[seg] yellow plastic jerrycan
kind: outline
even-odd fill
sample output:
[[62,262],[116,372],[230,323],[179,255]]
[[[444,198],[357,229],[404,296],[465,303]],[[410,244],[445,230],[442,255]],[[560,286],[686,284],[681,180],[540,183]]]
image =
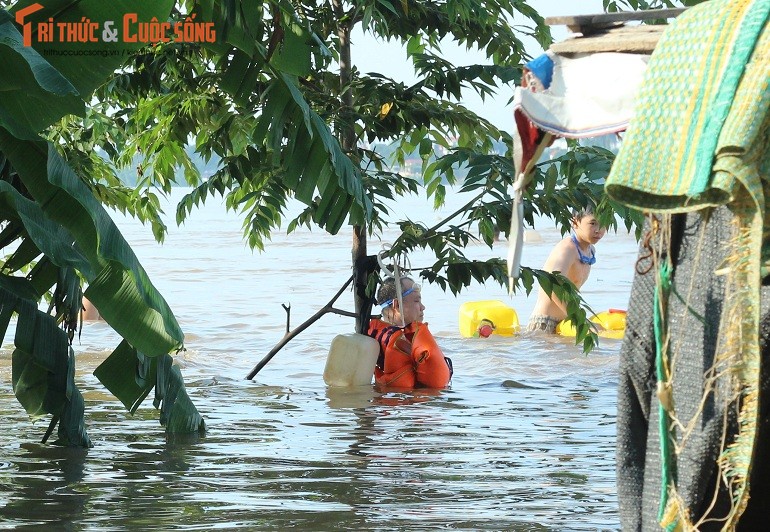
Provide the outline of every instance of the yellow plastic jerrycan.
[[371,385],[375,366],[379,353],[379,343],[374,339],[366,335],[351,333],[352,334],[337,335],[332,341],[323,375],[324,381],[328,386],[343,387]]
[[[626,324],[626,311],[619,309],[611,309],[601,312],[590,318],[590,321],[601,325],[604,328],[596,334],[600,337],[615,339],[621,339],[624,337]],[[563,336],[576,336],[576,329],[570,320],[564,320],[557,325],[556,333]]]
[[460,332],[463,337],[487,337],[493,334],[504,336],[511,336],[519,331],[519,319],[515,310],[501,301],[495,300],[487,300],[483,301],[467,302],[462,304],[459,310],[459,322]]

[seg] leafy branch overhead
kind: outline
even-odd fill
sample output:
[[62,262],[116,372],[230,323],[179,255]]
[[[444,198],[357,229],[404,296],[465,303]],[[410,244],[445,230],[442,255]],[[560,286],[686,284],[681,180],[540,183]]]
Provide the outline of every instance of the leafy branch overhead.
[[[260,217],[254,207],[282,205],[290,195],[308,204],[313,222],[334,233],[345,223],[378,224],[379,169],[364,163],[369,160],[365,145],[343,155],[333,133],[352,123],[360,140],[373,143],[390,142],[410,131],[422,132],[449,146],[452,136],[483,139],[481,144],[491,146],[489,139],[499,135],[498,130],[457,103],[460,84],[490,95],[496,78],[506,81],[518,77],[519,36],[498,20],[503,8],[489,5],[491,11],[479,22],[477,2],[457,2],[454,14],[411,2],[407,14],[399,3],[357,2],[345,15],[370,30],[387,32],[382,37],[402,37],[409,42],[416,68],[428,69],[427,58],[434,58],[438,35],[458,35],[465,43],[469,26],[477,29],[471,43],[489,46],[489,53],[509,56],[509,64],[468,66],[457,69],[444,62],[445,71],[427,70],[423,81],[407,86],[379,75],[356,73],[347,87],[330,73],[339,54],[336,37],[340,22],[325,2],[298,4],[295,11],[286,3],[264,3],[274,15],[269,19],[261,19],[262,7],[250,3],[188,2],[178,7],[197,11],[199,18],[216,20],[220,40],[214,45],[164,44],[136,57],[133,64],[96,93],[104,107],[119,108],[112,127],[99,121],[92,131],[79,130],[74,123],[60,133],[79,140],[87,138],[95,149],[71,155],[75,158],[107,152],[117,166],[140,166],[140,188],[145,191],[155,186],[166,192],[177,178],[176,169],[184,170],[178,178],[196,189],[182,201],[176,213],[181,222],[198,203],[214,193],[229,195],[235,208],[238,200],[254,202],[263,186],[281,195],[270,205],[265,202],[249,205],[245,227],[254,246],[261,247],[275,225],[275,217]],[[184,147],[189,138],[201,157],[220,161],[216,172],[202,181]],[[353,108],[340,105],[340,96],[345,89],[355,92]],[[148,211],[142,215],[155,223],[156,234],[162,234],[162,223]],[[137,165],[127,154],[143,153],[144,161]],[[456,100],[436,98],[437,94]],[[455,18],[467,21],[464,27]]]
[[[165,43],[139,51],[128,65],[98,89],[85,121],[61,123],[50,138],[68,138],[61,150],[75,168],[95,168],[90,185],[105,203],[118,206],[150,223],[158,240],[165,232],[154,193],[168,192],[175,183],[192,187],[176,208],[180,224],[211,196],[223,196],[228,207],[242,213],[244,233],[250,245],[261,250],[288,214],[289,199],[299,199],[306,207],[287,223],[290,232],[303,225],[317,226],[335,234],[347,225],[375,235],[387,224],[398,223],[404,233],[395,245],[407,251],[416,247],[433,250],[435,262],[423,269],[422,276],[456,292],[474,280],[504,282],[504,270],[498,257],[480,263],[466,258],[464,247],[477,238],[491,246],[496,230],[510,227],[511,136],[462,105],[470,92],[487,98],[508,98],[527,58],[523,40],[534,39],[546,48],[552,38],[538,11],[526,3],[473,0],[439,3],[398,0],[268,2],[189,0],[175,5],[173,18],[196,14],[198,19],[215,21],[217,43]],[[633,229],[639,218],[603,197],[601,184],[613,155],[603,150],[578,147],[549,166],[540,167],[526,201],[526,218],[531,224],[537,214],[553,218],[562,228],[568,227],[570,210],[594,202],[603,221]],[[479,198],[445,225],[429,230],[407,220],[393,220],[387,203],[407,194],[427,193],[439,207],[454,189],[478,193]],[[403,56],[387,59],[413,65],[414,79],[402,81],[382,72],[363,72],[350,60],[356,37],[354,30],[403,45]],[[441,53],[447,41],[483,53],[481,64],[455,65]],[[135,174],[136,190],[106,187],[111,177],[101,170],[106,158],[113,167]],[[405,168],[416,157],[419,165],[410,172]],[[213,167],[210,175],[199,172],[204,165]]]
[[[498,231],[507,234],[510,223],[514,171],[511,154],[480,154],[473,150],[459,148],[429,164],[424,174],[428,191],[438,198],[446,197],[448,184],[463,192],[472,194],[472,199],[457,212],[430,228],[408,220],[400,223],[402,234],[392,246],[392,254],[408,253],[415,249],[432,249],[437,262],[422,269],[421,276],[456,294],[475,281],[481,283],[491,280],[502,285],[507,283],[507,266],[502,258],[483,261],[468,260],[462,251],[470,242],[480,239],[492,249]],[[627,231],[635,230],[638,239],[643,221],[642,214],[616,203],[603,194],[603,184],[615,155],[604,148],[575,146],[562,155],[534,167],[533,182],[527,190],[524,219],[532,226],[536,215],[551,218],[564,235],[570,231],[573,210],[578,206],[595,205],[597,217],[604,226],[617,230],[620,221]],[[567,304],[568,319],[577,325],[577,341],[583,343],[584,350],[589,351],[598,341],[587,320],[593,313],[567,277],[524,266],[519,284],[529,294],[535,281],[548,293],[552,293]]]

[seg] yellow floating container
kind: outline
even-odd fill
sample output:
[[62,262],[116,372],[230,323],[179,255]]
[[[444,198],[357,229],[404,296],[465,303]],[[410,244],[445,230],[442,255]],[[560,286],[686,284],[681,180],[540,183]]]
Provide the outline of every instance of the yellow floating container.
[[518,316],[515,310],[501,301],[495,300],[464,302],[459,309],[459,324],[460,332],[463,337],[485,337],[491,334],[506,336],[511,336],[518,332],[520,327]]
[[[605,329],[597,333],[599,337],[617,339],[621,339],[624,337],[626,325],[626,310],[611,309],[607,311],[601,312],[590,318],[591,321],[600,325]],[[572,337],[576,336],[576,329],[570,320],[564,320],[557,325],[556,331],[559,335]]]

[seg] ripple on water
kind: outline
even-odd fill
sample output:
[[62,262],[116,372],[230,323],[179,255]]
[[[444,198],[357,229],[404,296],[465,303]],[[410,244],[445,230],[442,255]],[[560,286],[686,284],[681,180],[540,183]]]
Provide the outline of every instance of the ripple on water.
[[[281,530],[292,528],[311,530],[614,530],[618,528],[614,459],[618,342],[601,341],[598,349],[586,356],[570,339],[549,337],[459,338],[456,312],[462,300],[499,298],[511,302],[523,316],[533,300],[487,286],[471,286],[461,299],[430,286],[423,287],[431,329],[456,370],[450,390],[382,393],[369,386],[350,390],[328,389],[321,378],[332,337],[353,328],[349,318],[328,314],[280,350],[252,381],[244,376],[285,336],[286,314],[281,305],[290,302],[292,327],[303,322],[328,301],[350,275],[349,235],[330,236],[302,230],[292,235],[275,234],[271,252],[251,254],[240,242],[240,222],[225,229],[226,216],[212,216],[172,232],[162,248],[155,247],[140,227],[125,227],[128,239],[145,236],[136,249],[146,270],[174,310],[185,333],[186,350],[175,355],[189,396],[205,419],[209,431],[204,437],[166,439],[150,395],[133,415],[94,379],[92,372],[121,340],[104,322],[87,323],[75,345],[78,385],[86,401],[86,423],[94,448],[76,453],[39,443],[49,419],[32,424],[12,393],[11,349],[0,350],[0,410],[5,429],[0,436],[0,519],[3,527],[35,529],[50,526],[76,530],[193,530],[210,529]],[[597,263],[595,275],[603,279],[599,303],[626,300],[630,286]],[[552,243],[529,247],[530,259],[541,264]],[[470,251],[487,258],[491,250],[481,246]],[[613,263],[624,260],[618,246],[613,246]],[[596,286],[586,286],[586,297],[599,297]],[[348,292],[338,302],[342,309],[350,304]],[[200,236],[213,229],[217,240]],[[415,254],[415,265],[427,257]]]

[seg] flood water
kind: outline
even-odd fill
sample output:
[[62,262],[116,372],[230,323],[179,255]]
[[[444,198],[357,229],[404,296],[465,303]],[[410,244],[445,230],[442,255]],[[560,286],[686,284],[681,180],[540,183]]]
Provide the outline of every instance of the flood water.
[[[244,377],[285,334],[286,316],[281,304],[291,304],[291,327],[295,327],[327,303],[350,276],[350,235],[344,228],[337,237],[304,228],[290,235],[276,231],[265,253],[251,252],[243,242],[239,218],[213,200],[180,228],[173,225],[164,246],[155,245],[148,227],[115,217],[152,279],[174,311],[186,335],[186,351],[177,357],[190,397],[206,420],[208,431],[204,438],[167,442],[150,396],[132,417],[91,373],[120,341],[104,322],[86,323],[76,344],[77,382],[86,400],[86,422],[93,449],[65,449],[39,444],[49,419],[32,424],[11,392],[11,329],[0,351],[0,414],[5,424],[0,436],[0,528],[37,530],[45,525],[62,530],[234,530],[525,530],[618,530],[614,451],[618,340],[601,340],[599,348],[586,356],[570,339],[555,337],[461,338],[457,311],[462,302],[498,299],[515,308],[525,324],[536,298],[522,293],[511,297],[498,285],[475,285],[458,297],[427,284],[422,287],[426,318],[445,354],[453,359],[455,372],[451,388],[439,392],[381,393],[370,387],[352,390],[328,389],[321,378],[332,337],[353,331],[353,319],[328,314],[292,341],[250,382]],[[597,262],[582,294],[595,311],[627,307],[637,246],[631,235],[610,233],[597,245]],[[536,226],[543,242],[525,245],[523,264],[539,267],[560,235],[546,220]],[[409,199],[397,207],[432,225],[441,217],[421,200]],[[471,246],[470,255],[480,258],[506,255],[505,240],[491,249],[481,243]],[[371,254],[396,237],[394,230],[369,243]],[[346,291],[336,306],[350,310],[353,297]],[[427,256],[410,256],[412,266],[428,265]],[[458,196],[445,211],[463,202]]]

